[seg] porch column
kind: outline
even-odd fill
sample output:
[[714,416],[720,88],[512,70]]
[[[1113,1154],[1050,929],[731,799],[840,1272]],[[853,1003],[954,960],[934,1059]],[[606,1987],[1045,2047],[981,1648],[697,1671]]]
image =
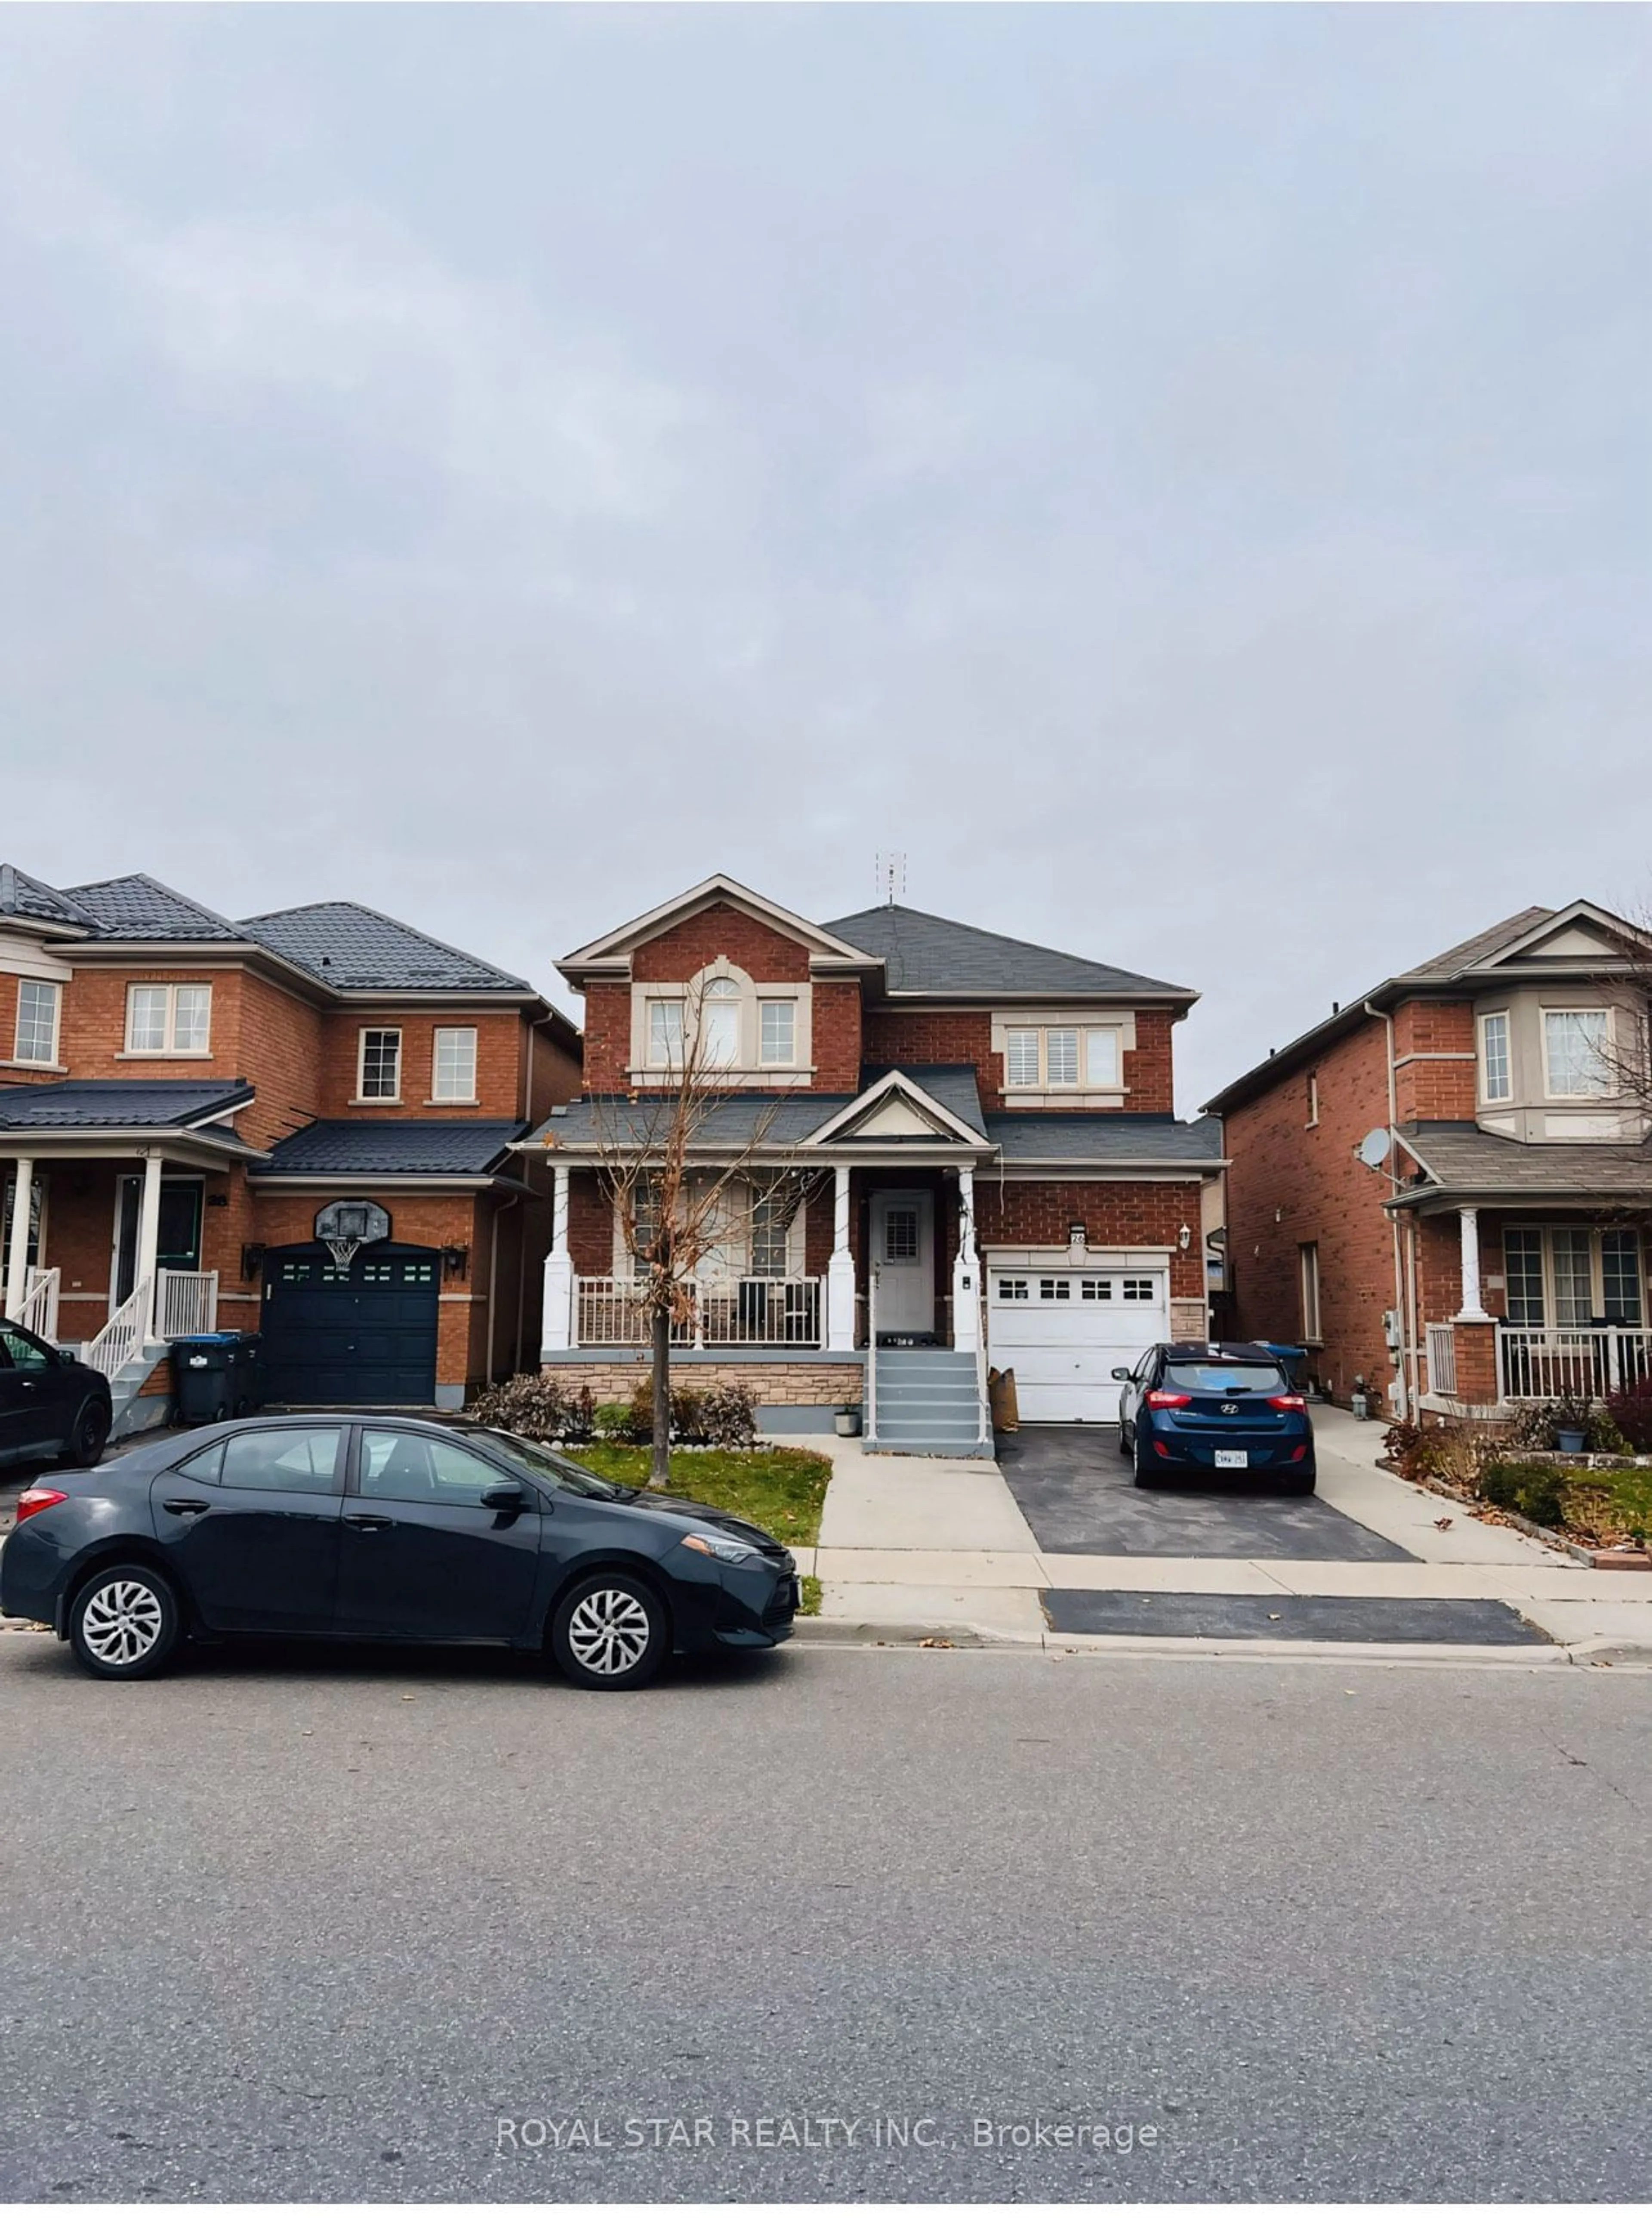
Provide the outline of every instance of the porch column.
[[1461,1248],[1459,1319],[1475,1322],[1488,1321],[1482,1300],[1476,1207],[1465,1207],[1459,1210]]
[[826,1347],[829,1352],[851,1352],[855,1345],[856,1310],[856,1287],[853,1260],[850,1247],[850,1166],[838,1163],[834,1172],[834,1243],[826,1273]]
[[4,1294],[3,1314],[12,1319],[21,1315],[27,1294],[28,1246],[32,1196],[34,1163],[31,1158],[19,1157],[15,1162],[15,1191],[3,1286]]
[[958,1250],[953,1264],[952,1301],[952,1335],[954,1348],[974,1352],[981,1342],[980,1268],[974,1238],[973,1167],[960,1166],[958,1172],[960,1218]]
[[140,1323],[142,1339],[152,1339],[156,1317],[158,1289],[157,1283],[160,1196],[164,1158],[157,1149],[145,1155],[134,1270],[134,1289],[147,1284],[148,1294]]
[[565,1162],[554,1165],[553,1245],[545,1262],[541,1343],[546,1352],[567,1348],[576,1344],[573,1335],[573,1297],[574,1276],[569,1245],[570,1170]]

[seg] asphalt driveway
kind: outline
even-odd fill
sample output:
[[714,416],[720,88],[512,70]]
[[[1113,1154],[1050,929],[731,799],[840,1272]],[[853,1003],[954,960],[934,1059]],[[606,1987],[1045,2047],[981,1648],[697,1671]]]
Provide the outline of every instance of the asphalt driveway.
[[1152,1490],[1135,1487],[1129,1461],[1118,1453],[1114,1427],[1036,1427],[999,1436],[996,1453],[1005,1480],[1043,1552],[1101,1556],[1265,1558],[1350,1562],[1414,1560],[1408,1552],[1315,1496],[1285,1495],[1260,1478],[1203,1486],[1180,1479]]

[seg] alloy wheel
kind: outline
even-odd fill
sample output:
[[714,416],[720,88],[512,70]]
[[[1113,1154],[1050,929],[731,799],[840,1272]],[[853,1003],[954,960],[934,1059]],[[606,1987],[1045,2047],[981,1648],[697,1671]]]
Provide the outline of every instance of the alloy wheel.
[[635,1667],[647,1650],[653,1628],[649,1613],[637,1595],[627,1588],[600,1588],[582,1597],[568,1619],[566,1637],[569,1651],[577,1663],[592,1675],[615,1677]]
[[97,1662],[109,1667],[128,1667],[146,1658],[160,1643],[166,1620],[161,1598],[152,1587],[138,1580],[121,1577],[97,1589],[88,1599],[81,1611],[80,1634],[88,1653]]

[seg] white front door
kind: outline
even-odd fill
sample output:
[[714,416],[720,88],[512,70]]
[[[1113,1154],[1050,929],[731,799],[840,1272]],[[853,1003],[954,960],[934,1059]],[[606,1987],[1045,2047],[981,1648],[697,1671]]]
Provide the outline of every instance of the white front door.
[[935,1292],[933,1249],[933,1195],[929,1191],[878,1191],[871,1197],[871,1262],[878,1273],[875,1323],[879,1335],[932,1334],[935,1324]]

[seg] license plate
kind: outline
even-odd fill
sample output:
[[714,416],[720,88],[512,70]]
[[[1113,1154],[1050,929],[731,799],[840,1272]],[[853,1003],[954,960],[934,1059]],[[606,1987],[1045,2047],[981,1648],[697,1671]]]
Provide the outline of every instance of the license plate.
[[1248,1467],[1248,1452],[1231,1449],[1216,1449],[1214,1455],[1215,1467],[1221,1469],[1245,1469]]

